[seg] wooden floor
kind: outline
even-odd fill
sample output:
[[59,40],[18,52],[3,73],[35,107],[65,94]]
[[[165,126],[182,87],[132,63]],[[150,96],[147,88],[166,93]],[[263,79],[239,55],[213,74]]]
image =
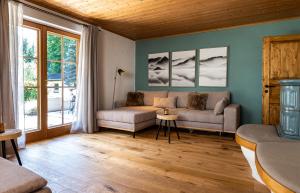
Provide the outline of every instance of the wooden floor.
[[20,151],[21,158],[25,167],[31,169],[47,179],[54,193],[100,193],[104,192],[121,193],[125,192],[132,193],[142,193],[146,192],[153,193],[224,193],[265,193],[270,192],[263,186],[252,179],[250,169],[243,156],[238,145],[230,137],[220,137],[214,134],[181,132],[181,138],[178,142],[175,133],[172,137],[171,145],[161,134],[157,142],[154,138],[154,128],[138,133],[135,139],[127,133],[112,131],[106,131],[95,134],[82,134],[70,135],[45,141],[29,144],[26,149]]

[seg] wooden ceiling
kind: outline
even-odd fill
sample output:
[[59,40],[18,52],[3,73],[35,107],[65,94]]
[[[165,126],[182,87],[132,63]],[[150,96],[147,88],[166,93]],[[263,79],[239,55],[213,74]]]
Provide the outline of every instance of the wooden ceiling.
[[300,0],[28,0],[28,1],[48,8],[100,26],[103,28],[134,40],[172,35],[209,30],[269,21],[296,17],[300,17]]

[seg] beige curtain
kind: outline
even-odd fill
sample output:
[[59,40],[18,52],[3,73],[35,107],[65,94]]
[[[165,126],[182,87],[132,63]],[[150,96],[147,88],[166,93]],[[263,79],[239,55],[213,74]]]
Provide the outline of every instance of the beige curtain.
[[14,108],[13,103],[13,99],[11,75],[9,59],[10,59],[9,50],[10,50],[9,43],[9,17],[8,4],[8,0],[1,0],[0,3],[0,27],[1,25],[0,32],[0,121],[5,123],[7,128],[14,128],[15,126]]
[[[9,30],[9,15],[8,0],[0,0],[0,121],[5,123],[6,128],[15,128],[16,124],[15,120],[12,85],[10,65],[10,61]],[[12,153],[12,149],[11,144],[6,142],[7,146],[6,147],[8,154]],[[1,157],[2,155],[2,149],[1,151]]]
[[98,28],[94,26],[83,26],[81,37],[79,57],[78,71],[77,86],[77,99],[75,107],[75,119],[72,126],[71,132],[75,133],[79,132],[90,133],[97,131],[96,118],[96,114],[98,109],[100,105],[99,98],[100,98],[99,91],[99,53],[99,38],[100,32]]

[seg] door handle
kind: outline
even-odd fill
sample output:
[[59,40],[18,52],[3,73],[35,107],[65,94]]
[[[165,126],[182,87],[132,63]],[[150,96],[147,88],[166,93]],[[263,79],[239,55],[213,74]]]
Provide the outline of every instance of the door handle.
[[270,85],[265,85],[265,88],[271,88],[276,86]]

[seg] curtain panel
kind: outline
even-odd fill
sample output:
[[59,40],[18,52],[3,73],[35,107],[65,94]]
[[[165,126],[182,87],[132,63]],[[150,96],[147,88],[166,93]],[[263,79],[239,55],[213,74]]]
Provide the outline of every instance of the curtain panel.
[[100,104],[99,100],[99,68],[100,70],[99,46],[100,30],[95,26],[83,26],[81,37],[80,45],[79,58],[78,71],[77,86],[77,99],[75,107],[75,119],[72,126],[71,132],[74,133],[78,132],[91,133],[97,131],[96,114]]
[[9,36],[9,15],[8,0],[0,0],[0,27],[1,25],[0,32],[0,121],[5,123],[6,128],[15,128],[16,124],[15,119],[13,99],[12,82],[11,75],[10,62],[10,58],[9,51],[10,53]]
[[25,147],[25,142],[24,119],[24,95],[23,72],[23,56],[22,51],[23,45],[22,43],[23,39],[22,33],[23,17],[23,5],[14,1],[9,1],[9,34],[10,56],[10,65],[11,79],[12,91],[13,107],[15,122],[15,128],[22,130],[22,136],[18,138],[18,146],[21,148]]
[[[19,69],[19,50],[21,47],[20,43],[22,38],[19,35],[20,28],[22,24],[23,17],[22,6],[18,3],[6,0],[1,0],[0,3],[0,122],[4,122],[6,129],[17,128],[23,130],[23,127],[19,125],[19,118],[22,119],[19,115],[20,111],[19,110],[20,103],[19,96],[19,89],[21,88],[19,82],[23,81],[21,76],[20,78],[18,74],[23,74],[23,70],[21,73],[17,70],[21,70],[24,68]],[[25,147],[25,134],[23,133],[22,137],[17,140],[19,147]],[[6,147],[8,153],[13,153],[11,143],[7,143]],[[22,100],[22,94],[21,97]]]

